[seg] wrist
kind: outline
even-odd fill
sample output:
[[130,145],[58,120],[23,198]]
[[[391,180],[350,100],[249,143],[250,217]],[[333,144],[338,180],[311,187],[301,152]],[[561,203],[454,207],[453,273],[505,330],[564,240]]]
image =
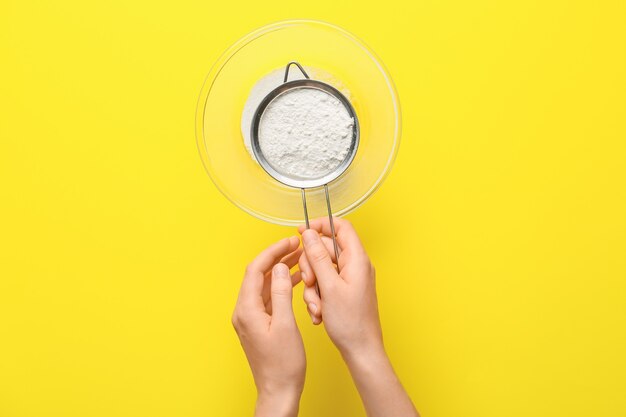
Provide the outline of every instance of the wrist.
[[277,392],[263,391],[259,391],[256,404],[255,413],[255,417],[294,417],[298,414],[301,392],[296,390],[291,391],[283,391]]
[[382,343],[376,343],[364,347],[358,348],[347,349],[341,352],[342,356],[352,375],[361,374],[366,374],[379,375],[389,370],[393,372],[390,360],[389,359]]
[[379,360],[383,360],[387,358],[387,355],[381,339],[373,338],[371,340],[361,343],[352,343],[349,345],[341,348],[338,350],[349,367],[353,362],[356,366],[364,361],[370,361],[374,359]]

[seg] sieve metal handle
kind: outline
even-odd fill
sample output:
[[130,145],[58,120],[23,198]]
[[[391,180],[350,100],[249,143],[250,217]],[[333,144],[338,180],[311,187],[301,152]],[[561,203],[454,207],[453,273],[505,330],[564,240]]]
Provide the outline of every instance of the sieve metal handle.
[[325,184],[324,187],[327,206],[329,220],[330,224],[333,243],[337,266],[338,268],[339,258],[339,254],[334,225],[334,223],[330,201],[329,193],[328,184]]
[[286,65],[284,79],[284,83],[287,82],[288,78],[289,70],[291,66],[292,65],[296,65],[305,77],[306,79],[310,79],[309,75],[308,75],[304,69],[299,63],[295,61],[291,61]]
[[[337,263],[337,270],[339,267],[339,253],[335,230],[334,223],[331,206],[329,193],[328,184],[324,184],[324,188],[327,207],[329,221],[330,225],[334,251],[336,263]],[[305,188],[301,188],[301,193],[304,212],[305,221],[306,229],[310,229],[310,226],[307,205]],[[316,280],[315,287],[317,294],[321,297],[319,286]]]

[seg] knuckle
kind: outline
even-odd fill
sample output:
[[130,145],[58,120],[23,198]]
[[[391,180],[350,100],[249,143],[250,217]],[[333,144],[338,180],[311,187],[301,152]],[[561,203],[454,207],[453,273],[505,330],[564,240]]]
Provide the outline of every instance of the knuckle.
[[334,221],[335,222],[341,225],[343,225],[352,226],[351,222],[348,220],[344,218],[337,217],[333,217]]
[[239,329],[240,325],[240,318],[237,312],[235,311],[232,316],[231,319],[231,323],[235,330]]
[[310,276],[309,272],[303,273],[301,270],[301,277],[306,287],[311,286],[313,278]]
[[373,265],[370,259],[365,251],[356,251],[355,256],[354,255],[355,260],[361,268],[364,268],[369,271],[373,268]]
[[238,333],[249,326],[250,320],[250,314],[246,313],[246,309],[239,305],[235,310],[231,319],[233,326]]
[[341,218],[337,218],[335,221],[338,227],[342,228],[343,229],[347,229],[354,230],[354,228],[352,224],[349,220]]

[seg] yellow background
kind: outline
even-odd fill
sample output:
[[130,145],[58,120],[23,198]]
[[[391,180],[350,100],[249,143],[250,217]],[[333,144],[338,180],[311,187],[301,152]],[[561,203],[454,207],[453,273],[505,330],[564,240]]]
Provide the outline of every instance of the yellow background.
[[[92,416],[238,416],[252,413],[255,391],[248,367],[229,320],[245,264],[265,245],[295,231],[255,220],[224,199],[204,173],[194,139],[195,105],[204,77],[219,54],[240,36],[264,24],[286,18],[316,18],[339,24],[363,39],[378,53],[393,75],[403,106],[403,136],[398,160],[389,178],[373,199],[351,216],[378,270],[379,301],[388,351],[404,384],[425,417],[626,416],[626,4],[622,1],[386,1],[372,4],[342,0],[221,2],[3,1],[0,16],[0,417]],[[308,351],[308,376],[301,409],[301,416],[364,416],[346,369],[321,328],[311,327],[297,289],[296,307]]]

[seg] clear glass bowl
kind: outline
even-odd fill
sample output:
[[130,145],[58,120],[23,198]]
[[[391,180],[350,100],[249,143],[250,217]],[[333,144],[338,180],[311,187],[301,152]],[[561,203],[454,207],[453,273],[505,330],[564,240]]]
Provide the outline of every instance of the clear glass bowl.
[[[345,215],[363,204],[378,188],[391,168],[398,151],[401,127],[400,105],[391,77],[372,51],[358,39],[339,27],[319,21],[301,20],[289,20],[265,26],[245,36],[228,49],[216,62],[207,77],[201,92],[196,113],[196,132],[198,148],[206,170],[220,191],[238,207],[260,219],[283,225],[302,224],[304,218],[300,190],[283,185],[268,175],[246,150],[241,131],[241,121],[244,104],[257,80],[294,60],[309,68],[318,68],[334,76],[334,80],[322,80],[350,93],[349,98],[356,112],[360,126],[360,143],[353,162],[343,175],[329,184],[333,213],[338,216]],[[327,215],[323,188],[307,190],[308,211],[311,218]]]

